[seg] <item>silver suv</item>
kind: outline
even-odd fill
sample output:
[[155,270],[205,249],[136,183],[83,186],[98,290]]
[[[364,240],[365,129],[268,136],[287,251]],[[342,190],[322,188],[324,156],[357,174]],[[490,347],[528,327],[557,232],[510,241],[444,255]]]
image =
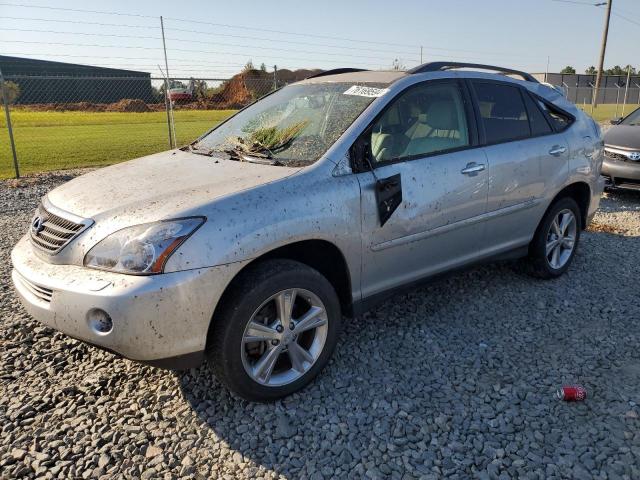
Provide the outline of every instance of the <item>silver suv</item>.
[[[580,234],[595,213],[604,183],[600,176],[603,145],[598,125],[554,90],[538,83],[527,73],[481,65],[429,63],[407,72],[342,70],[326,72],[276,91],[241,111],[187,147],[123,163],[89,173],[51,191],[43,198],[27,234],[12,250],[13,282],[27,310],[38,320],[69,335],[135,360],[162,367],[185,368],[199,365],[207,353],[218,378],[239,396],[253,400],[276,399],[302,388],[325,366],[337,341],[343,319],[357,314],[391,293],[448,270],[496,258],[528,257],[532,274],[548,279],[565,273],[576,252]],[[469,71],[469,67],[501,73]]]

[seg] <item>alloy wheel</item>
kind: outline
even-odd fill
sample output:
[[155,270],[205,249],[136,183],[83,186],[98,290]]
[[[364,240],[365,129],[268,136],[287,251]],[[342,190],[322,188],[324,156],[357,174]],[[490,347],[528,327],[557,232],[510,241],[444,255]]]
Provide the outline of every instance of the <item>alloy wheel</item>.
[[294,288],[281,291],[267,299],[252,315],[244,330],[241,348],[242,362],[246,372],[254,381],[266,386],[281,386],[289,384],[299,379],[312,367],[322,353],[328,333],[328,319],[325,306],[316,295],[305,289]]
[[547,234],[546,247],[546,255],[549,265],[554,269],[560,269],[569,261],[575,247],[577,228],[577,220],[573,212],[568,209],[562,209],[556,216],[551,224]]

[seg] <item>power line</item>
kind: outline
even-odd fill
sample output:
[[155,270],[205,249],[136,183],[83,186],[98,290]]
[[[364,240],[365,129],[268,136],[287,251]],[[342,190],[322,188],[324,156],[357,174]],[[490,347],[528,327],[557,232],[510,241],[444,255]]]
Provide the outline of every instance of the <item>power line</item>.
[[[388,53],[395,56],[412,55],[417,52],[389,50],[384,50],[359,46],[338,45],[330,44],[320,44],[313,42],[296,41],[216,32],[215,33],[199,30],[175,28],[167,28],[166,31],[172,31],[202,35],[216,36],[282,43],[297,45],[306,45],[347,50],[369,51],[381,53]],[[150,39],[157,40],[161,37],[137,35],[111,34],[80,32],[66,32],[50,30],[4,28],[4,30],[75,35],[123,38]],[[492,52],[476,50],[444,48],[427,45],[425,48],[429,51],[433,50],[437,51],[469,53],[486,56],[494,56],[518,58],[539,58],[538,56],[504,52]],[[123,25],[111,23],[48,19],[34,19],[26,17],[3,17],[24,20],[31,20],[80,24],[87,24],[103,26],[116,26],[136,28],[158,28],[158,27],[135,25]],[[224,43],[196,42],[190,40],[178,38],[171,38],[170,40],[222,46],[238,46],[242,48],[253,48],[292,51],[300,53],[327,53],[325,52],[312,52],[301,50],[291,50],[274,47],[243,45],[237,45]],[[449,55],[440,55],[431,54],[431,56],[454,58]],[[371,56],[359,55],[354,57],[369,58],[380,58]],[[331,52],[326,54],[349,56],[346,54],[340,54]],[[417,61],[409,57],[408,61]],[[459,58],[469,58],[467,57],[455,57]]]
[[[228,28],[237,28],[281,34],[291,35],[315,38],[320,38],[373,44],[409,47],[418,49],[420,45],[414,45],[384,42],[347,38],[343,38],[326,35],[320,35],[307,33],[291,32],[238,25],[214,23],[196,20],[171,17],[164,17],[168,20],[179,22],[203,24]],[[81,9],[77,9],[38,5],[30,5],[18,3],[0,2],[0,6],[10,6],[24,8],[42,9],[83,13],[111,15],[158,19],[158,16],[153,16],[141,14],[133,14],[110,11],[104,11]]]
[[[372,44],[416,48],[420,46],[406,44],[383,42],[331,36],[252,27],[240,25],[225,24],[189,19],[170,17],[165,18],[178,22],[194,23],[229,28],[239,28],[258,31],[315,38],[324,38],[354,42]],[[110,15],[137,16],[147,18],[157,18],[149,15],[127,14],[119,12],[78,9],[67,9],[59,7],[28,5],[15,3],[1,2],[0,5],[9,5],[30,8],[45,8],[49,10],[57,10]],[[197,30],[174,28],[166,28],[169,30],[180,31],[192,33],[233,37],[295,44],[304,44],[317,45],[305,42],[257,37],[218,33],[210,33]],[[492,52],[473,50],[444,48],[426,45],[427,50],[462,52],[491,56],[497,55],[501,56],[510,55],[514,57],[522,58],[522,54],[499,52]],[[333,48],[367,50],[396,55],[410,55],[413,53],[387,50],[383,52],[375,49],[364,47],[329,45],[318,45]],[[113,26],[120,26],[117,24],[110,24],[99,22],[86,22],[90,24]],[[134,28],[158,28],[139,25],[130,25]],[[75,23],[84,23],[80,21],[63,20],[64,22]],[[242,45],[241,48],[254,48]],[[568,2],[571,0],[554,0]],[[533,56],[526,56],[530,58],[538,58]],[[308,53],[303,50],[299,53]],[[35,19],[41,21],[45,19]],[[54,22],[59,20],[50,20]]]
[[[175,28],[166,28],[166,31],[173,31],[185,33],[193,33],[201,35],[217,36],[235,38],[283,43],[297,45],[320,46],[330,48],[335,48],[353,50],[364,50],[385,53],[414,55],[415,52],[400,51],[394,50],[381,50],[377,48],[370,48],[359,46],[349,46],[325,44],[319,44],[316,42],[309,42],[270,38],[224,33],[215,33],[198,30]],[[158,26],[140,25],[133,25],[98,22],[89,22],[70,20],[50,19],[23,17],[11,17],[3,16],[4,19],[36,21],[55,23],[61,23],[91,25],[130,28],[160,29]]]
[[614,16],[624,20],[638,26],[640,26],[640,21],[637,21],[623,15],[615,12],[614,10],[612,13]]
[[[167,37],[167,40],[184,43],[192,43],[200,45],[209,45],[227,47],[247,48],[263,50],[272,50],[297,53],[330,55],[335,56],[360,58],[379,59],[381,56],[347,54],[347,53],[303,50],[289,49],[276,47],[247,45],[224,43],[218,43],[205,42],[180,38],[173,38]],[[108,34],[103,33],[83,32],[58,31],[52,30],[26,29],[0,27],[0,31],[15,31],[22,32],[58,34],[67,35],[94,36],[102,37],[125,38],[144,39],[161,40],[161,37],[134,35]],[[416,59],[405,59],[408,61],[418,62]]]
[[[82,44],[61,42],[46,42],[15,40],[0,40],[0,43],[13,43],[26,44],[70,46],[75,47],[110,48],[138,49],[145,50],[163,50],[159,47],[131,46],[121,45]],[[180,49],[172,48],[169,50],[175,52],[198,53],[224,55],[241,56],[245,58],[252,58],[252,54],[236,52],[228,52],[188,49]],[[309,58],[292,57],[286,56],[268,55],[272,59],[279,59],[305,61],[309,61]],[[365,66],[378,66],[385,62],[374,63],[358,62],[351,62],[349,63]],[[324,59],[318,58],[315,60],[327,63],[340,64],[344,64],[334,59]]]
[[145,18],[150,18],[157,19],[157,17],[148,15],[138,14],[132,14],[109,11],[103,11],[58,7],[47,6],[39,5],[25,4],[4,2],[0,2],[0,6],[8,6],[24,8],[42,9],[72,12],[83,13],[99,14],[134,17]]
[[95,22],[89,21],[70,20],[58,19],[46,19],[42,18],[22,17],[2,16],[3,19],[48,22],[60,23],[77,24],[87,25],[106,26],[114,27],[133,28],[159,29],[159,26],[155,25],[137,25],[114,23]]
[[[560,3],[564,3],[580,5],[591,6],[602,8],[606,6],[608,2],[591,2],[572,0],[552,0],[553,2]],[[611,12],[612,15],[636,25],[640,27],[640,22],[618,12],[630,13],[629,11],[618,9],[617,8]]]

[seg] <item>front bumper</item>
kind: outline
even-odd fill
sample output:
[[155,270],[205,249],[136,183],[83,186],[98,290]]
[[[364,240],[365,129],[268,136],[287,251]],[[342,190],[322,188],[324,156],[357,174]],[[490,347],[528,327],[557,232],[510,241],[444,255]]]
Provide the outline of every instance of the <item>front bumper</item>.
[[602,168],[602,175],[608,177],[611,186],[622,188],[626,188],[640,190],[640,162],[628,161],[623,161],[611,158],[605,155]]
[[[166,368],[181,369],[197,366],[202,361],[209,325],[216,305],[228,283],[242,267],[241,263],[149,276],[135,276],[99,271],[75,265],[58,265],[47,263],[36,255],[26,235],[15,247],[11,255],[14,268],[12,275],[13,283],[26,310],[37,320],[70,336],[134,360]],[[108,313],[113,322],[113,328],[107,333],[98,332],[88,320],[89,311],[100,309]]]

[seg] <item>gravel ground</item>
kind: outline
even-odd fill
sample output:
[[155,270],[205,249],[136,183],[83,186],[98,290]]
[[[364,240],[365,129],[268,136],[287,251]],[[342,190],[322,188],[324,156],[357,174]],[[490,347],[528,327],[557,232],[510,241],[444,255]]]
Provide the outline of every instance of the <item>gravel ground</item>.
[[[584,234],[579,253],[569,273],[559,280],[545,282],[529,278],[511,264],[483,266],[456,275],[388,301],[375,310],[348,323],[333,360],[316,381],[302,392],[274,404],[251,404],[232,398],[205,369],[178,375],[122,360],[41,326],[27,316],[10,287],[9,250],[24,231],[40,196],[70,176],[45,175],[21,189],[0,182],[0,424],[0,477],[85,478],[384,478],[563,478],[640,479],[640,309],[638,283],[640,268],[640,193],[607,194],[593,228]],[[590,397],[583,403],[562,403],[555,398],[555,388],[568,382],[585,385]]]

